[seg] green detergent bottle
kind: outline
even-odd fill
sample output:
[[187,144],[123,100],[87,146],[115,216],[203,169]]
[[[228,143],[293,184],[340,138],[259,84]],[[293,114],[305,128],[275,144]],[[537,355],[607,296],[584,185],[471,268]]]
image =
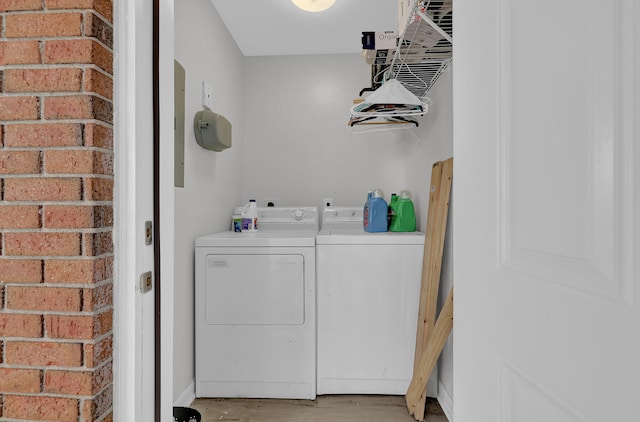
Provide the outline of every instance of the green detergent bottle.
[[393,216],[389,230],[393,232],[414,232],[416,229],[416,218],[413,204],[410,197],[410,193],[407,191],[402,191],[394,207],[395,216]]

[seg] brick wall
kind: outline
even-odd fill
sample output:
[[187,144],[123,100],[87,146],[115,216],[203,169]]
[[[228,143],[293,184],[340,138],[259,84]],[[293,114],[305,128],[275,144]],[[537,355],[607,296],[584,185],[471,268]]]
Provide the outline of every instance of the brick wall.
[[112,421],[112,291],[113,257],[112,234],[113,217],[112,198],[113,181],[112,76],[112,0],[0,0],[1,31],[0,36],[0,420],[95,421]]

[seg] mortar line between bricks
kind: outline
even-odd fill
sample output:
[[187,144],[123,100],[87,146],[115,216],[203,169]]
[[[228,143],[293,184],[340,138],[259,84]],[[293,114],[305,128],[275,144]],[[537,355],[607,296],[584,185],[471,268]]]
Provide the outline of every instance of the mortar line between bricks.
[[79,260],[83,258],[94,258],[96,259],[109,257],[113,257],[113,251],[108,253],[97,255],[73,255],[51,256],[34,256],[2,255],[3,259],[18,259],[22,258],[34,260],[38,260],[42,259],[47,260]]
[[[12,309],[6,310],[5,308],[5,314],[26,315],[58,316],[78,317],[95,316],[96,312],[94,311],[80,311],[76,312],[66,311],[44,311],[36,310]],[[100,313],[108,311],[113,310],[113,306],[109,305],[99,309],[101,311]],[[29,339],[34,341],[40,338],[45,338],[52,339],[48,337],[26,337]],[[73,289],[78,289],[77,285],[76,287]],[[43,286],[37,286],[40,287],[45,287]]]
[[[3,97],[9,98],[10,97],[41,97],[45,98],[62,97],[71,97],[90,96],[101,97],[101,99],[104,99],[109,102],[113,102],[113,100],[105,97],[102,97],[98,94],[91,91],[20,91],[16,92],[3,92]],[[76,120],[97,120],[95,119],[73,119]],[[49,121],[59,121],[54,119]],[[23,122],[28,120],[19,120]]]
[[[49,336],[47,333],[43,333],[42,337],[18,337],[4,336],[3,339],[10,341],[28,342],[33,343],[43,341],[47,342],[60,340],[62,342],[66,343],[89,342],[97,342],[109,336],[109,334],[114,330],[109,330],[108,332],[94,339],[81,339],[53,337]],[[21,316],[40,315],[43,317],[68,317],[72,318],[87,317],[91,317],[104,312],[108,311],[113,309],[103,308],[105,309],[100,309],[96,312],[92,313],[77,314],[67,313],[50,313],[46,314],[30,312],[32,313],[29,313],[18,312],[4,313],[8,315],[23,315]]]
[[2,178],[7,179],[33,178],[36,177],[40,179],[47,178],[53,179],[56,178],[63,178],[67,179],[72,178],[91,178],[110,179],[114,179],[114,175],[104,174],[82,173],[33,173],[31,174],[2,174]]
[[[18,63],[16,64],[8,64],[2,65],[3,70],[38,70],[61,69],[77,69],[84,70],[88,69],[99,70],[107,76],[113,77],[114,76],[100,68],[96,65],[91,63],[44,63],[28,63],[22,64]],[[4,42],[10,42],[5,39]]]
[[[0,120],[0,124],[5,125],[14,125],[22,124],[26,125],[33,124],[82,124],[86,125],[91,123],[100,125],[110,129],[114,129],[114,124],[95,119],[46,119],[43,117],[39,119],[17,120]],[[20,96],[29,96],[27,95],[17,95]]]
[[10,94],[19,94],[10,96],[36,96],[45,98],[62,97],[78,97],[85,96],[96,97],[104,100],[112,104],[113,100],[103,96],[95,92],[91,91],[59,91],[55,92],[49,91],[23,91],[19,92],[13,92]]
[[114,154],[114,151],[111,149],[101,147],[89,146],[83,146],[79,145],[77,146],[39,146],[19,147],[5,146],[1,151],[45,151],[87,151],[100,152],[104,154]]
[[[95,42],[106,49],[108,51],[112,53],[115,52],[113,48],[108,46],[98,38],[90,35],[82,34],[78,35],[50,36],[35,35],[33,36],[11,37],[2,37],[8,41],[33,41],[35,40],[47,42],[48,41],[75,41],[90,40]],[[26,14],[33,13],[33,11],[18,11],[14,12],[9,13],[11,14]],[[113,25],[109,25],[113,31]]]
[[[0,282],[0,285],[11,287],[50,287],[73,288],[95,289],[103,287],[106,285],[113,284],[113,278],[103,280],[96,282],[76,282],[78,283],[70,282],[61,283],[55,282],[31,282],[27,283],[23,282]],[[40,311],[39,314],[45,311]]]
[[[52,342],[68,344],[77,344],[79,343],[83,345],[88,344],[96,344],[110,337],[113,337],[113,330],[110,330],[105,333],[93,339],[66,339],[62,338],[40,337],[36,338],[30,337],[5,337],[3,338],[9,341],[33,343]],[[8,364],[6,363],[0,364],[0,368],[3,365],[8,365],[15,366],[12,364]],[[32,367],[35,365],[15,365],[18,366],[25,366]],[[113,358],[104,361],[107,362]],[[79,316],[77,315],[70,315],[73,316]]]
[[66,206],[112,206],[114,201],[85,201],[75,200],[73,201],[0,201],[0,206]]
[[89,65],[85,66],[85,70],[87,68],[90,68],[112,79],[114,79],[114,75],[97,66],[93,64],[94,65]]
[[[101,255],[95,256],[83,256],[79,255],[75,256],[30,256],[10,256],[4,255],[0,256],[0,261],[7,259],[16,260],[24,259],[25,260],[88,260],[86,261],[95,260],[111,256],[112,258],[114,253],[106,253]],[[15,284],[21,284],[20,282]]]
[[93,234],[109,233],[113,231],[113,226],[109,226],[105,227],[101,227],[89,228],[85,227],[77,228],[70,227],[54,228],[41,227],[23,228],[0,228],[0,231],[7,233],[35,233],[33,232],[42,233],[70,233]]

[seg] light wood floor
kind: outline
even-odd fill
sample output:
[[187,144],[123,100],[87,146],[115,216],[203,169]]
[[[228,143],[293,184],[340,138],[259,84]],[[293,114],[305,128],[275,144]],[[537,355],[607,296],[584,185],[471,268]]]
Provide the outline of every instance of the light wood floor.
[[[331,395],[329,396],[320,396],[315,400],[261,399],[196,399],[190,407],[198,410],[202,415],[202,422],[229,421],[254,422],[387,422],[415,422],[414,418],[407,413],[404,396],[348,395]],[[435,399],[428,399],[426,422],[449,422]]]

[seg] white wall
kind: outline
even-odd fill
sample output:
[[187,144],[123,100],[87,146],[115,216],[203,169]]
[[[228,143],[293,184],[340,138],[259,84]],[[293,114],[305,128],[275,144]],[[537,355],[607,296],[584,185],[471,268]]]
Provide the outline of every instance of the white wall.
[[[186,70],[185,175],[185,188],[175,188],[175,229],[174,348],[174,401],[187,389],[194,378],[194,239],[199,236],[227,229],[234,206],[242,201],[243,147],[243,57],[209,0],[190,0],[175,2],[175,57]],[[193,116],[201,107],[201,80],[207,80],[213,88],[214,111],[227,117],[233,126],[233,143],[231,148],[222,152],[214,152],[203,149],[196,143],[193,128]]]
[[364,204],[368,190],[382,188],[386,195],[405,188],[405,175],[406,143],[395,133],[375,133],[351,135],[348,127],[349,109],[362,88],[370,86],[370,68],[358,54],[340,55],[279,56],[247,58],[245,72],[245,163],[244,199],[255,198],[260,205],[264,197],[279,198],[282,205],[321,205],[324,197],[332,197],[337,205],[357,205]]

